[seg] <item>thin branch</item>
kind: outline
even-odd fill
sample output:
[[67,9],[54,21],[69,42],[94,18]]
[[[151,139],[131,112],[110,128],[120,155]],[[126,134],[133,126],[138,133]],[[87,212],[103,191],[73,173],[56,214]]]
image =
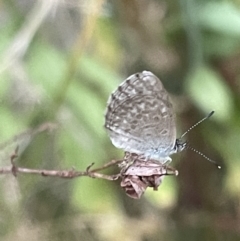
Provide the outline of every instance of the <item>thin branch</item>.
[[[113,166],[117,164],[121,164],[119,163],[123,162],[123,160],[113,160],[109,162],[103,165],[103,166],[92,170],[91,172],[96,172],[100,171],[104,169],[106,169],[111,166]],[[90,167],[91,168],[93,165],[90,166]]]
[[[11,174],[16,177],[19,173],[28,174],[32,174],[51,177],[56,177],[72,179],[73,178],[85,176],[93,178],[106,179],[104,180],[114,181],[121,178],[121,182],[120,185],[125,191],[128,196],[135,199],[139,199],[144,194],[145,190],[149,187],[153,188],[153,190],[158,190],[159,185],[161,184],[164,176],[167,175],[178,175],[178,171],[171,167],[156,162],[156,160],[149,160],[143,161],[137,154],[125,153],[124,160],[113,160],[107,163],[100,167],[91,170],[94,164],[94,162],[88,166],[85,171],[77,171],[73,168],[70,170],[57,170],[35,169],[25,168],[21,167],[17,167],[14,161],[18,156],[17,154],[18,146],[10,157],[10,166],[0,168],[0,174]],[[119,165],[121,169],[119,173],[114,175],[107,175],[98,172],[110,167],[121,163],[121,166]],[[124,163],[127,161],[129,163]]]
[[[120,174],[110,175],[99,173],[99,171],[101,171],[117,164],[123,161],[124,160],[113,160],[107,163],[100,167],[90,170],[94,164],[95,163],[93,163],[87,167],[85,171],[76,171],[73,167],[72,170],[56,170],[38,169],[34,169],[22,167],[18,167],[15,163],[15,160],[18,156],[19,145],[18,144],[15,150],[14,150],[13,154],[10,155],[10,166],[8,166],[0,168],[0,175],[3,174],[13,174],[16,178],[17,174],[21,173],[26,174],[31,174],[45,176],[53,177],[68,178],[74,178],[83,176],[87,176],[93,178],[98,178],[112,181],[117,180],[120,176]],[[5,147],[11,143],[17,140],[21,139],[26,135],[32,136],[40,132],[47,130],[51,130],[56,128],[56,124],[50,123],[44,123],[37,128],[28,130],[16,136],[11,140],[0,145],[0,149]]]
[[28,168],[18,167],[14,164],[13,159],[17,156],[14,153],[11,157],[11,161],[12,165],[10,166],[0,168],[0,174],[12,174],[15,176],[20,173],[37,175],[53,177],[68,178],[70,179],[83,176],[86,176],[94,178],[99,178],[112,181],[117,180],[120,176],[120,174],[112,175],[107,175],[100,173],[97,172],[105,169],[111,166],[116,165],[119,161],[113,160],[108,163],[103,165],[103,166],[90,171],[90,169],[93,165],[94,163],[87,167],[85,171],[75,171],[74,169],[70,170],[56,170],[36,169],[32,169]]

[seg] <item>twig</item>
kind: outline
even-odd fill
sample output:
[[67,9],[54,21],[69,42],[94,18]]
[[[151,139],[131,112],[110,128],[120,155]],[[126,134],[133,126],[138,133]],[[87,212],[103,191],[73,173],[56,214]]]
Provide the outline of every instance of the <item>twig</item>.
[[120,161],[117,161],[113,160],[108,163],[103,165],[103,166],[90,171],[90,168],[95,164],[93,163],[87,167],[85,171],[66,170],[54,170],[38,169],[34,169],[19,167],[16,166],[13,160],[16,156],[16,151],[11,157],[11,162],[12,166],[9,166],[0,168],[0,174],[13,174],[15,177],[18,173],[29,174],[33,174],[37,175],[53,177],[68,178],[74,178],[84,176],[86,176],[94,178],[99,178],[112,181],[117,180],[120,176],[120,174],[112,175],[108,175],[97,172],[107,168],[114,165]]
[[[121,178],[121,182],[120,185],[125,191],[128,196],[135,199],[140,199],[140,198],[148,187],[153,188],[153,190],[158,190],[158,188],[161,184],[164,176],[167,175],[178,175],[178,171],[171,167],[156,162],[156,160],[143,160],[137,154],[125,153],[124,160],[113,160],[107,163],[100,167],[91,170],[94,164],[93,162],[88,166],[85,171],[77,171],[73,168],[70,170],[58,170],[36,169],[25,168],[16,166],[14,159],[18,157],[17,152],[18,146],[10,157],[11,166],[4,167],[0,168],[0,174],[11,174],[17,177],[17,174],[21,173],[26,174],[32,174],[51,177],[55,177],[72,179],[73,178],[85,176],[93,178],[103,179],[111,181],[114,181]],[[119,173],[114,175],[107,175],[98,172],[118,164],[121,169]]]
[[[113,166],[122,162],[124,161],[122,160],[113,160],[103,165],[102,167],[98,168],[92,170],[91,172],[96,172],[100,171],[104,169],[106,169],[111,166]],[[89,167],[91,168],[92,167],[94,163]]]
[[[64,178],[73,178],[86,176],[94,178],[99,178],[111,181],[113,181],[117,180],[120,176],[120,174],[110,175],[103,174],[98,172],[122,162],[122,160],[113,160],[107,163],[100,167],[90,170],[94,164],[95,163],[93,163],[86,168],[86,171],[76,171],[73,167],[72,170],[54,170],[38,169],[34,169],[16,166],[14,159],[18,158],[18,152],[19,146],[17,146],[13,153],[10,157],[10,160],[11,166],[4,167],[0,168],[0,175],[3,174],[12,174],[16,177],[18,173],[31,174],[45,176],[57,177]],[[48,123],[45,124],[40,126],[33,132],[40,132],[50,128]]]

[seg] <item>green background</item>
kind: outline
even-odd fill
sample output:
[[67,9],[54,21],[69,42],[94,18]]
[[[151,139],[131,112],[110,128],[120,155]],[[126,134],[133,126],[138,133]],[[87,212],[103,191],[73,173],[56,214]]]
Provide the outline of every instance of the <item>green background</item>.
[[[96,168],[113,159],[121,159],[124,153],[113,146],[104,128],[104,113],[109,95],[128,76],[136,72],[147,70],[151,71],[159,77],[170,94],[177,117],[178,136],[214,109],[215,114],[187,135],[187,139],[193,147],[202,152],[222,166],[221,171],[195,152],[187,151],[174,155],[172,164],[179,172],[179,176],[165,178],[157,193],[149,189],[140,200],[134,200],[127,197],[117,181],[113,182],[85,177],[67,180],[58,178],[18,174],[16,178],[9,174],[0,176],[0,239],[4,241],[20,240],[105,240],[124,240],[129,241],[168,240],[240,240],[240,51],[240,4],[239,0],[225,1],[191,0],[167,1],[147,0],[118,0],[58,1],[2,0],[0,4],[0,105],[0,167],[10,166],[10,156],[19,145],[19,158],[15,160],[17,166],[39,169],[70,170],[73,168],[84,171],[93,161]],[[58,124],[56,129],[34,133],[25,131],[31,128],[35,130],[41,125],[49,122]],[[109,174],[115,174],[119,169],[115,168],[103,172]]]

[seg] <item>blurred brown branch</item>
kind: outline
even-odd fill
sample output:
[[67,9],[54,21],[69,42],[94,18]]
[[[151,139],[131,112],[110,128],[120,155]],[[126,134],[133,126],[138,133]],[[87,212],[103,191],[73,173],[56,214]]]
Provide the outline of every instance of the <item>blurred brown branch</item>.
[[[18,173],[30,174],[34,174],[43,176],[47,176],[65,178],[73,178],[85,176],[93,178],[97,178],[112,181],[118,180],[120,177],[122,180],[120,186],[123,188],[128,196],[135,199],[140,199],[143,194],[148,187],[154,188],[153,190],[157,191],[165,175],[178,175],[178,171],[171,167],[163,164],[155,160],[141,160],[140,156],[136,154],[126,152],[123,160],[113,160],[107,163],[100,167],[91,170],[93,163],[87,167],[85,171],[77,171],[73,168],[70,170],[55,170],[37,169],[33,169],[15,166],[14,159],[18,157],[17,153],[18,151],[18,146],[14,153],[10,157],[11,166],[4,167],[0,168],[0,174],[12,174],[16,177]],[[98,172],[115,165],[119,165],[120,171],[118,174],[110,175],[103,174]]]
[[73,168],[70,170],[55,170],[37,169],[33,169],[15,166],[14,159],[18,156],[17,154],[18,148],[16,148],[15,153],[11,155],[10,160],[12,165],[10,166],[0,168],[0,174],[12,174],[16,177],[18,173],[30,174],[34,174],[43,176],[47,176],[65,178],[74,178],[82,176],[86,176],[94,178],[98,178],[113,181],[118,179],[120,175],[121,174],[111,175],[107,175],[99,173],[97,172],[103,170],[109,167],[117,164],[123,161],[121,160],[113,160],[105,164],[101,167],[94,169],[90,170],[94,163],[93,163],[87,167],[85,171],[77,171]]

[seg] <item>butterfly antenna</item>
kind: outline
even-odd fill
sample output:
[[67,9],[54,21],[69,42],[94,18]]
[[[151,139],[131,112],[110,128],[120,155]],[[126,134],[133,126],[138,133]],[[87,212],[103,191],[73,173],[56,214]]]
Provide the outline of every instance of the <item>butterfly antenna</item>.
[[[218,163],[211,159],[201,152],[188,145],[189,144],[185,143],[185,148],[190,150],[198,154],[213,164],[219,169],[221,169],[221,167]],[[199,121],[191,127],[184,133],[181,136],[178,140],[180,140],[188,133],[193,129],[199,125],[201,123],[211,117],[214,113],[214,111],[211,111],[208,115]]]
[[188,133],[193,129],[199,125],[201,123],[211,117],[214,113],[214,111],[211,111],[208,115],[199,121],[189,128],[186,132],[181,135],[180,139],[181,139]]
[[198,154],[213,164],[219,169],[221,169],[221,167],[218,163],[211,159],[201,152],[188,145],[187,144],[186,148]]

